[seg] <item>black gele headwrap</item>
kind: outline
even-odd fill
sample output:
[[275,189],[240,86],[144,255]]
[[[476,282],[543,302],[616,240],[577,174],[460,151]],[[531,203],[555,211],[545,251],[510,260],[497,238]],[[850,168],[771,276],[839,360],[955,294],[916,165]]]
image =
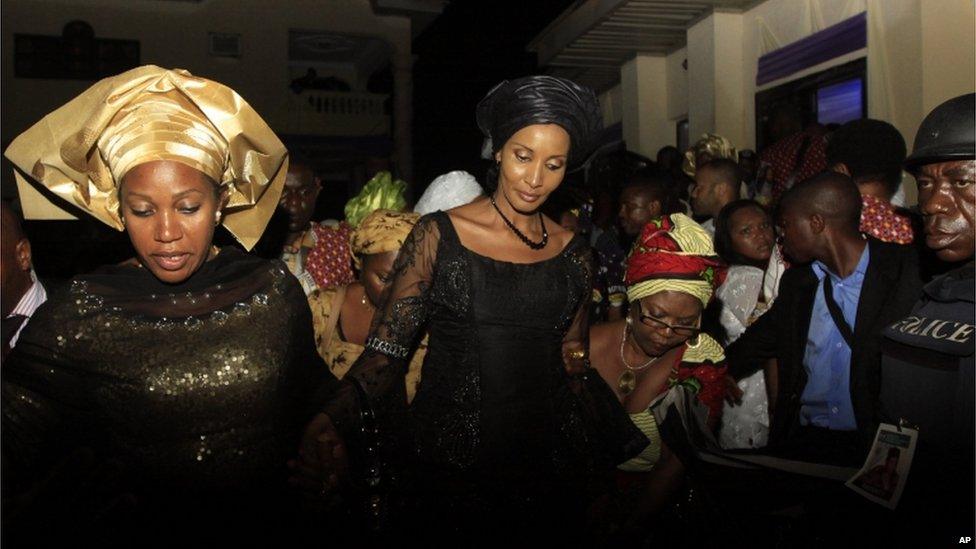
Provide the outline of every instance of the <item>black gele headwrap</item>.
[[585,160],[589,151],[602,128],[602,116],[598,101],[592,90],[565,79],[546,75],[537,75],[502,82],[494,87],[478,104],[476,117],[478,126],[486,138],[482,153],[487,158],[502,147],[514,133],[527,126],[535,124],[557,124],[568,132],[571,142],[568,164],[572,166]]

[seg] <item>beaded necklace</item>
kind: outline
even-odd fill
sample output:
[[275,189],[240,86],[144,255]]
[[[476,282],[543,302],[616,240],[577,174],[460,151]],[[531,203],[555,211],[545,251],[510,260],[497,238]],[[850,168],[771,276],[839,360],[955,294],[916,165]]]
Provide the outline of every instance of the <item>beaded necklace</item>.
[[538,214],[542,229],[542,240],[538,243],[531,240],[517,228],[514,225],[501,211],[498,207],[495,201],[494,196],[490,196],[490,201],[492,205],[501,217],[510,230],[514,232],[517,237],[525,244],[533,250],[540,250],[544,248],[548,242],[549,236],[543,218],[541,211]]

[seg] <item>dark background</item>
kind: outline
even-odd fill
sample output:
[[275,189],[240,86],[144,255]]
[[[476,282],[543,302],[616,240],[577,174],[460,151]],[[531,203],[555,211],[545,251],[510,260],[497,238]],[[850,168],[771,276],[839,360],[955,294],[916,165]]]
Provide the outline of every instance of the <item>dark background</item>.
[[414,54],[418,56],[414,66],[414,196],[418,198],[432,179],[448,171],[463,169],[482,179],[487,165],[480,157],[482,138],[475,122],[475,108],[478,102],[494,85],[503,80],[538,73],[536,55],[526,51],[526,44],[568,7],[574,4],[573,0],[522,1],[502,0],[456,0],[447,5],[442,13],[413,43]]

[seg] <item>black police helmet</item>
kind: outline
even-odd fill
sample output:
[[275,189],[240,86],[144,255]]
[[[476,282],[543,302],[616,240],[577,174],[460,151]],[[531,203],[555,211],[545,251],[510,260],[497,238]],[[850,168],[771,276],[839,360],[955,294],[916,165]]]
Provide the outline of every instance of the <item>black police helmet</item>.
[[905,162],[906,169],[910,170],[921,165],[947,161],[976,159],[976,103],[976,94],[970,93],[946,101],[930,112],[923,121],[916,135],[912,152]]

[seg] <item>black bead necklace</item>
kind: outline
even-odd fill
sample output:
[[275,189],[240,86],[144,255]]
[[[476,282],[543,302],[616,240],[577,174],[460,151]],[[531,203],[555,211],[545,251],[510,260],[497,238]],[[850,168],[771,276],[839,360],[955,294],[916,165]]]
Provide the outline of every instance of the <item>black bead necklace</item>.
[[541,250],[547,245],[549,236],[545,226],[541,210],[538,214],[542,230],[542,238],[540,242],[536,243],[531,240],[517,228],[514,225],[501,211],[497,205],[494,196],[489,196],[492,205],[501,217],[510,230],[525,244],[533,250]]

